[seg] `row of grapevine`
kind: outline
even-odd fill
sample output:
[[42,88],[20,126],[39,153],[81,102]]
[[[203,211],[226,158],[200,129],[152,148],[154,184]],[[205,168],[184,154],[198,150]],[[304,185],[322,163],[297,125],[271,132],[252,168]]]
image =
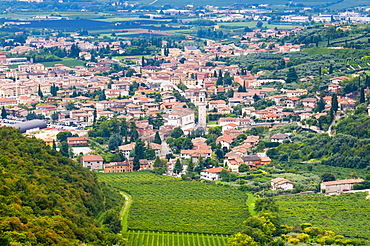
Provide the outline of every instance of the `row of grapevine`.
[[249,211],[246,204],[247,194],[235,188],[224,187],[211,184],[192,181],[184,181],[171,177],[144,172],[131,173],[98,174],[98,179],[114,188],[130,194],[133,200],[130,210],[128,220],[128,230],[157,231],[168,231],[196,233],[223,234],[231,235],[241,230],[242,222],[248,217]]
[[349,194],[344,194],[328,196],[319,195],[305,196],[279,197],[275,198],[279,207],[279,213],[283,223],[292,226],[302,223],[309,223],[327,230],[331,230],[341,235],[349,237],[355,237],[370,240],[370,217],[369,212],[370,200],[365,199],[368,194],[367,192],[359,192],[361,193]]
[[143,231],[128,231],[125,235],[129,242],[129,246],[225,246],[230,236],[220,235],[205,234],[187,233],[161,232]]

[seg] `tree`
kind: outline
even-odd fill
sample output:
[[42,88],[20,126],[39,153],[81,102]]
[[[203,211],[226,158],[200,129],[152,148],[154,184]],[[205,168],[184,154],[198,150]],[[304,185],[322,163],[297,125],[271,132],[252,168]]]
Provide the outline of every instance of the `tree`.
[[178,174],[182,172],[183,170],[183,166],[179,158],[176,160],[176,162],[174,168],[174,170],[173,171]]
[[68,157],[70,157],[70,152],[71,154],[70,147],[66,141],[62,141],[64,142],[60,142],[59,149],[62,155]]
[[173,138],[178,138],[184,135],[184,134],[183,130],[179,127],[177,127],[171,132],[170,136]]
[[337,94],[334,94],[332,97],[332,99],[331,106],[334,112],[337,112],[338,110],[338,105]]
[[359,102],[362,103],[366,102],[365,101],[365,94],[363,86],[360,91],[360,98]]
[[187,172],[190,173],[194,171],[194,167],[195,167],[192,156],[189,160],[187,167]]
[[228,170],[224,169],[220,172],[219,176],[224,179],[228,178],[230,176],[230,172]]
[[43,92],[42,92],[40,84],[38,86],[38,96],[41,98],[43,98]]
[[181,149],[186,149],[184,150],[191,149],[193,148],[193,145],[190,138],[186,137],[182,142],[181,147]]
[[296,72],[295,68],[291,68],[293,67],[289,68],[288,72],[287,73],[286,81],[287,83],[296,82],[298,80],[298,76]]
[[138,138],[135,143],[134,152],[134,157],[136,157],[140,159],[145,159],[145,152],[146,150],[144,141],[140,138]]
[[74,135],[71,132],[67,131],[63,131],[59,132],[56,136],[57,140],[60,142],[66,142],[68,137],[72,137]]
[[321,113],[325,108],[325,102],[321,96],[320,99],[318,102],[316,107],[314,111],[317,112]]
[[321,175],[321,178],[323,182],[331,181],[335,181],[335,176],[331,173],[325,173]]
[[258,21],[256,24],[257,29],[258,28],[262,28],[263,24],[263,22],[262,21]]
[[51,119],[54,121],[58,121],[59,117],[59,113],[55,112],[51,115]]
[[149,116],[149,119],[148,117],[149,124],[152,124],[154,129],[159,129],[164,123],[164,122],[163,118],[161,114],[157,113],[155,117]]
[[328,69],[329,74],[332,74],[333,72],[333,66],[331,63],[329,66],[329,71]]
[[140,162],[138,157],[136,155],[133,160],[133,169],[136,171],[140,169]]
[[240,233],[235,234],[232,238],[231,237],[227,243],[228,246],[259,246],[259,244],[252,238],[246,234],[242,233],[238,232]]
[[5,107],[3,105],[2,109],[1,114],[2,119],[6,119],[8,114],[6,111]]
[[258,246],[260,245],[256,242],[255,242],[253,238],[243,233],[238,233],[228,240],[227,246]]
[[116,134],[110,136],[108,142],[108,146],[109,150],[114,150],[118,148],[122,143],[122,137],[120,135]]
[[258,212],[277,212],[278,210],[278,206],[272,198],[259,198],[261,199],[257,199],[255,203],[255,211]]
[[162,140],[161,139],[158,130],[155,135],[155,137],[153,141],[153,143],[160,144],[162,144]]
[[240,173],[247,172],[249,171],[249,167],[245,164],[244,163],[240,165],[238,169],[239,174]]

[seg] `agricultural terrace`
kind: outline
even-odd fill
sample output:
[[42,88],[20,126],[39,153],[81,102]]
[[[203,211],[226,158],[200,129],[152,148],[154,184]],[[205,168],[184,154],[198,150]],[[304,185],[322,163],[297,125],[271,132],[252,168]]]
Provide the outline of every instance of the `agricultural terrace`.
[[365,199],[368,194],[367,192],[359,192],[361,193],[334,195],[328,196],[321,195],[303,196],[291,196],[277,197],[276,201],[279,206],[279,214],[282,219],[282,223],[292,226],[302,223],[310,223],[314,225],[347,237],[360,238],[370,240],[370,214],[368,213],[370,204],[370,200]]
[[193,245],[202,246],[225,246],[230,236],[220,235],[201,234],[189,233],[164,232],[142,231],[130,231],[124,234],[128,241],[130,246],[155,246],[159,245],[174,246],[195,246]]
[[248,207],[246,204],[247,194],[234,188],[218,186],[212,184],[193,181],[183,181],[179,179],[166,176],[161,176],[146,172],[139,172],[137,173],[124,173],[98,174],[99,181],[104,182],[111,186],[121,191],[126,192],[132,196],[133,202],[130,208],[128,223],[128,230],[138,230],[180,232],[204,233],[219,234],[234,234],[241,230],[242,223],[249,215]]

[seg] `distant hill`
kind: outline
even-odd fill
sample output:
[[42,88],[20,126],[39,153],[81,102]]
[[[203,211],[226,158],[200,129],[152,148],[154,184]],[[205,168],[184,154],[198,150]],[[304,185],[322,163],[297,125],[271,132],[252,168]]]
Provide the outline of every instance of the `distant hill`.
[[[228,6],[249,4],[266,4],[281,5],[288,4],[292,1],[284,0],[257,0],[247,1],[236,0],[232,1],[216,0],[204,0],[200,1],[188,0],[171,0],[173,1],[167,0],[141,0],[137,1],[134,1],[145,5],[160,6],[166,5],[181,6],[188,5],[188,4],[196,6],[203,6],[207,5],[220,6]],[[324,3],[331,2],[327,0],[319,1],[321,0],[299,0],[293,2],[296,4],[303,4],[309,6],[319,5]]]
[[22,136],[17,129],[6,127],[0,127],[0,246],[11,245],[110,245],[117,244],[121,239],[106,228],[101,227],[95,218],[104,211],[119,206],[121,197],[110,191],[105,186],[98,183],[94,174],[44,144],[42,140]]

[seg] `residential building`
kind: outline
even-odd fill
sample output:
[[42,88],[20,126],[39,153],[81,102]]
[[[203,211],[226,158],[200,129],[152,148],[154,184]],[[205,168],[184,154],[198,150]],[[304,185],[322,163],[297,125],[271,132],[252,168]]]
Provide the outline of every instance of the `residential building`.
[[282,178],[276,178],[271,180],[271,190],[291,190],[295,187],[294,186],[293,182],[290,181],[286,179]]
[[75,146],[88,145],[88,137],[68,137],[67,140],[68,145],[71,146]]
[[211,168],[202,170],[200,174],[201,178],[200,176],[201,179],[213,181],[221,179],[220,174],[222,170],[230,171],[226,169],[221,167],[217,167],[215,168]]
[[360,183],[364,181],[363,179],[342,179],[344,180],[339,180],[323,182],[320,184],[321,192],[330,193],[335,192],[339,192],[344,191],[353,190],[354,185]]
[[81,159],[81,164],[82,166],[87,168],[91,170],[94,170],[103,169],[104,165],[103,166],[104,162],[103,157],[99,155],[89,155],[85,156],[82,156]]

